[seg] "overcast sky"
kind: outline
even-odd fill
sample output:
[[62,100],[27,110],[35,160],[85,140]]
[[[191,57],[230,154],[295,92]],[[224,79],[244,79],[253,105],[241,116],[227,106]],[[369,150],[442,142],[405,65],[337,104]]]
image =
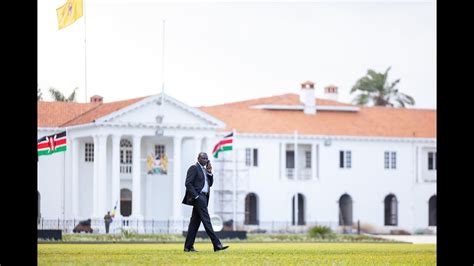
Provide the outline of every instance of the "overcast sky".
[[[415,97],[417,108],[436,108],[436,1],[350,1],[276,2],[264,1],[218,2],[201,1],[197,3],[164,1],[84,0],[84,16],[68,27],[58,30],[56,11],[66,0],[38,1],[38,84],[42,91],[44,100],[51,100],[47,89],[51,86],[61,90],[67,97],[78,86],[78,102],[85,102],[85,77],[87,72],[87,98],[96,94],[104,97],[105,103],[161,93],[163,79],[166,93],[191,106],[204,106],[287,93],[299,93],[300,84],[308,79],[316,83],[316,96],[321,96],[325,86],[332,84],[339,87],[339,101],[349,102],[355,97],[348,92],[359,78],[365,75],[369,68],[383,73],[390,65],[389,80],[401,79],[399,91]],[[162,66],[163,20],[165,20],[165,37],[164,76]]]

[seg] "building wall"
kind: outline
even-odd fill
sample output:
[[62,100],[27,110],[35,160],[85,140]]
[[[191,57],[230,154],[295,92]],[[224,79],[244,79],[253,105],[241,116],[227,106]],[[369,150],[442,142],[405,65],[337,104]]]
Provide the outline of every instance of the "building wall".
[[[245,148],[258,148],[258,167],[249,166],[247,180],[240,182],[240,188],[248,191],[240,196],[237,208],[241,211],[237,221],[244,221],[245,195],[251,192],[256,193],[258,197],[259,221],[291,221],[292,216],[292,197],[297,193],[303,193],[305,200],[305,221],[310,222],[338,222],[339,214],[339,206],[338,202],[341,196],[346,193],[351,196],[353,203],[353,222],[359,220],[363,223],[369,223],[386,230],[397,228],[412,230],[416,228],[426,228],[428,224],[428,208],[427,201],[436,191],[435,183],[417,182],[416,146],[423,147],[422,150],[436,150],[436,142],[426,143],[418,143],[384,140],[332,140],[330,146],[326,146],[324,140],[299,140],[298,160],[304,164],[304,152],[301,148],[303,144],[314,144],[318,146],[319,154],[316,162],[312,162],[312,166],[318,165],[319,178],[309,180],[291,180],[280,177],[280,164],[285,163],[280,156],[280,142],[291,143],[295,140],[290,137],[286,139],[246,137],[241,136],[234,141],[239,154],[244,154]],[[384,198],[391,193],[397,197],[398,203],[398,226],[384,226]],[[352,167],[348,169],[339,168],[339,150],[350,150],[352,154]],[[395,151],[397,155],[397,169],[384,169],[384,151]],[[241,161],[246,157],[240,157]]]
[[[41,213],[41,217],[45,219],[54,219],[63,218],[63,211],[64,179],[64,172],[65,154],[67,152],[61,152],[50,155],[39,156],[38,161],[38,166],[37,171],[38,177],[38,191],[41,197],[40,205]],[[44,132],[38,132],[38,138],[42,137],[46,135],[55,134],[50,132],[42,133]],[[17,176],[16,178],[21,178],[21,176]]]

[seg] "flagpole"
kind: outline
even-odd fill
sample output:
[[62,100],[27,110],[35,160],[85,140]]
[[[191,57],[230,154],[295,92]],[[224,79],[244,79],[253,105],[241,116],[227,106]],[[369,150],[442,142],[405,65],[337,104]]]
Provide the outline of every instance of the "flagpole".
[[65,192],[66,186],[65,182],[66,178],[66,161],[67,143],[68,143],[67,139],[68,137],[67,128],[65,128],[66,138],[66,151],[64,153],[64,163],[63,180],[63,214],[63,222],[65,218]]
[[236,205],[237,201],[236,194],[236,176],[237,170],[236,172],[237,156],[237,148],[235,143],[236,139],[236,130],[234,127],[233,132],[233,156],[234,160],[233,167],[233,210],[233,230],[236,231]]
[[87,100],[87,54],[86,35],[86,13],[87,15],[86,8],[86,1],[88,0],[83,0],[83,6],[84,24],[84,42],[85,66],[85,73],[84,71],[85,79],[85,103],[89,102]]
[[164,68],[165,52],[165,20],[163,20],[162,29],[162,35],[163,33],[162,40],[162,105],[163,103],[164,96],[164,92],[165,74]]

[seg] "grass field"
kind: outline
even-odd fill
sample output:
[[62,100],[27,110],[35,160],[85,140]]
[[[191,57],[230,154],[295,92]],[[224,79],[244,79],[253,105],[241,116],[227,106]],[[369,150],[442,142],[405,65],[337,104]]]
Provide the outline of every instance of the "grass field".
[[213,252],[212,245],[208,243],[196,243],[195,248],[200,252],[194,253],[183,253],[183,244],[38,244],[38,265],[53,265],[78,264],[103,265],[107,264],[136,265],[436,265],[436,245],[432,244],[393,244],[371,243],[349,243],[345,244],[337,243],[230,243],[230,248],[220,252]]

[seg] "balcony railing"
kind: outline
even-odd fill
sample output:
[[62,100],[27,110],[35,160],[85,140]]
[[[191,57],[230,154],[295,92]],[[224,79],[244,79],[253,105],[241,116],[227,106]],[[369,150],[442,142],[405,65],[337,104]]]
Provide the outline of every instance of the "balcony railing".
[[295,169],[293,168],[286,168],[286,175],[288,179],[293,180],[297,179],[298,180],[310,180],[312,176],[311,168],[306,168],[298,169],[298,175],[299,176],[295,177]]
[[288,179],[293,180],[295,177],[294,178],[295,170],[294,168],[286,168],[286,175]]

